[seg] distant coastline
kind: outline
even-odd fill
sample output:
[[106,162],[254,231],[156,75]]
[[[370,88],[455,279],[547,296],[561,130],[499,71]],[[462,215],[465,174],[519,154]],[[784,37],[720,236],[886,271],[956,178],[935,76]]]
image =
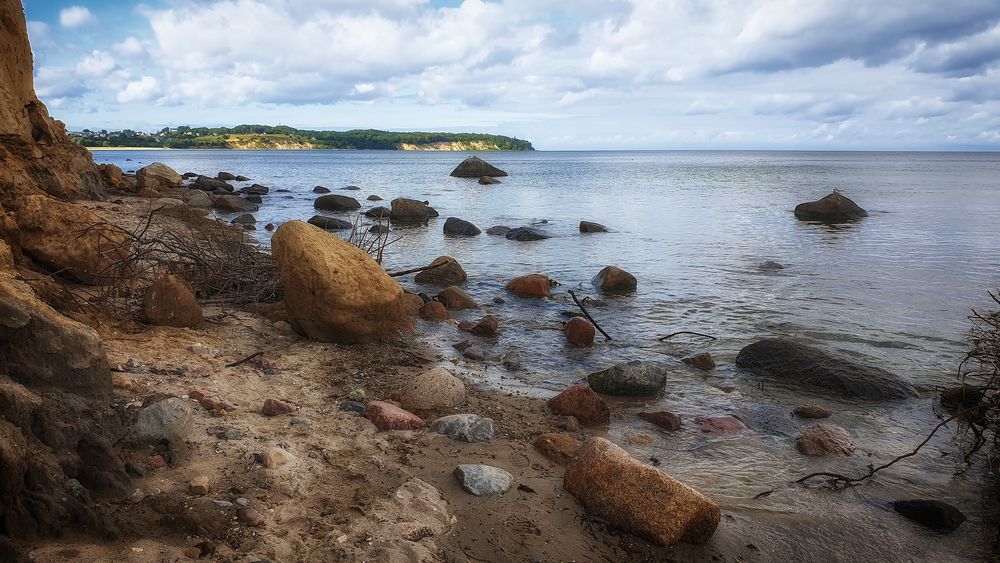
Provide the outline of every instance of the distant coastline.
[[218,149],[241,150],[393,150],[418,151],[534,151],[530,142],[507,136],[473,133],[412,132],[392,132],[376,130],[327,131],[301,130],[285,126],[242,125],[232,128],[194,128],[185,126],[163,129],[153,134],[126,129],[119,131],[94,131],[87,129],[69,132],[73,141],[90,149],[101,150],[149,149]]

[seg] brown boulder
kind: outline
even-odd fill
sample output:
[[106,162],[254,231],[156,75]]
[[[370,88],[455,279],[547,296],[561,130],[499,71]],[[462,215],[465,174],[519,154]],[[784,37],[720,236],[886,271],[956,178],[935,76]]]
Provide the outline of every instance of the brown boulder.
[[696,426],[703,432],[717,434],[738,433],[746,429],[745,423],[732,416],[719,416],[715,417],[702,417],[695,420]]
[[446,308],[458,310],[467,309],[473,309],[478,308],[478,304],[465,291],[460,288],[455,286],[451,286],[443,290],[438,294],[437,299],[443,303]]
[[823,424],[817,424],[806,429],[796,440],[796,449],[804,455],[821,457],[825,456],[848,457],[854,453],[856,448],[850,435],[846,430],[838,426]]
[[446,308],[442,303],[435,301],[430,301],[423,304],[419,312],[421,318],[430,321],[441,321],[448,320],[450,317]]
[[595,336],[595,327],[588,321],[581,317],[575,317],[566,323],[564,334],[567,341],[575,346],[584,347],[589,347],[593,345]]
[[819,200],[800,204],[795,207],[794,214],[799,220],[816,221],[834,223],[852,221],[868,216],[868,213],[854,202],[836,190]]
[[539,435],[532,443],[534,447],[549,459],[563,466],[574,459],[583,442],[571,435],[566,433],[556,432]]
[[821,406],[813,404],[807,404],[795,408],[792,413],[799,418],[810,419],[816,419],[827,418],[832,415],[832,411]]
[[452,286],[460,284],[467,280],[467,275],[463,268],[455,259],[448,256],[440,256],[429,265],[437,267],[422,271],[416,274],[414,281],[421,284],[430,285],[437,285]]
[[589,426],[598,425],[607,425],[610,421],[610,411],[604,399],[587,386],[577,384],[571,386],[556,396],[549,399],[547,403],[548,407],[556,414],[575,417],[581,424]]
[[115,165],[110,163],[104,163],[98,165],[99,172],[106,187],[118,190],[130,190],[136,187],[133,183],[125,178],[122,169]]
[[593,278],[592,283],[605,292],[625,292],[634,291],[637,286],[637,280],[633,275],[615,266],[608,266],[604,268]]
[[272,238],[272,252],[278,264],[285,293],[284,301],[289,313],[289,322],[297,332],[315,340],[350,343],[360,341],[383,339],[412,327],[402,288],[365,252],[334,235],[300,221],[290,221],[278,227]]
[[365,415],[375,426],[381,430],[410,430],[423,428],[425,425],[424,421],[412,413],[390,403],[378,401],[372,401],[367,404]]
[[665,430],[672,431],[680,430],[682,424],[679,416],[673,413],[666,411],[657,411],[655,412],[640,412],[638,416],[642,419],[650,422]]
[[459,330],[465,331],[477,336],[488,338],[493,338],[499,336],[499,324],[497,319],[492,315],[486,315],[480,320],[474,323],[471,321],[464,321],[458,325]]
[[296,409],[295,405],[278,399],[269,398],[264,401],[262,406],[261,413],[265,416],[271,417],[285,414],[289,414],[295,411]]
[[203,316],[202,309],[188,283],[172,274],[158,278],[146,291],[143,300],[143,311],[146,321],[154,325],[178,327],[196,327],[201,323]]
[[494,177],[500,177],[507,176],[506,172],[497,168],[476,156],[470,156],[463,161],[449,174],[454,177],[469,178]]
[[122,231],[114,227],[89,210],[80,206],[54,200],[45,196],[35,195],[27,197],[16,215],[24,253],[46,267],[85,284],[98,285],[108,282],[118,274],[116,268],[128,255],[131,247],[128,236]]
[[0,207],[0,241],[5,242],[12,255],[14,262],[19,262],[22,256],[21,243],[21,235],[14,215],[6,213],[1,205]]
[[698,369],[708,371],[715,368],[716,364],[710,353],[705,352],[682,358],[682,362]]
[[461,406],[466,401],[466,390],[463,382],[448,371],[442,368],[435,368],[422,373],[409,381],[403,388],[400,395],[400,402],[403,408],[410,410],[422,411]]
[[530,275],[520,276],[513,279],[505,286],[507,290],[521,297],[532,298],[544,298],[549,296],[550,282],[548,276],[541,274],[528,274]]
[[431,215],[429,210],[427,204],[421,201],[404,198],[398,198],[391,201],[391,208],[389,216],[391,222],[395,223],[414,224],[427,223]]
[[576,458],[568,464],[564,477],[564,488],[581,501],[590,513],[605,519],[618,528],[666,546],[681,542],[700,544],[706,543],[713,536],[721,517],[721,510],[715,503],[696,490],[671,478],[666,474],[634,459],[624,450],[604,438],[591,438],[585,442],[578,452]]
[[248,200],[236,195],[221,195],[217,196],[210,196],[214,208],[224,211],[241,212],[253,212],[258,210],[258,205]]
[[136,174],[136,186],[137,190],[141,190],[145,189],[157,191],[182,187],[182,176],[170,167],[162,163],[157,162],[149,165],[138,170]]

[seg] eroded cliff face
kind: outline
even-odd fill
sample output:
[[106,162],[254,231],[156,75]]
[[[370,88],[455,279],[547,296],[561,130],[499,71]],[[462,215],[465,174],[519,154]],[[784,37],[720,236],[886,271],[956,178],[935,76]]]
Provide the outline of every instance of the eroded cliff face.
[[46,108],[37,98],[33,90],[32,56],[26,30],[25,16],[19,0],[0,0],[0,205],[16,209],[18,200],[25,195],[43,193],[63,199],[103,198],[105,194],[96,165],[88,151],[72,142],[66,134],[64,124],[50,117]]

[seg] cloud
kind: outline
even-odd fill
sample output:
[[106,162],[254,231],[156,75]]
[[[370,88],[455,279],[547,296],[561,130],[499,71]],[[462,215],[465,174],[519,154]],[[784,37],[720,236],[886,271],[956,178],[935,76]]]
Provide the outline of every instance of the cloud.
[[162,93],[160,83],[155,77],[149,76],[143,76],[142,78],[127,83],[125,87],[117,94],[116,99],[119,103],[137,103],[154,101],[161,97]]
[[97,19],[86,7],[80,6],[70,6],[59,11],[59,19],[60,25],[66,28],[74,28],[84,26],[92,25],[97,23]]
[[89,91],[77,78],[72,70],[64,68],[43,67],[38,70],[34,78],[36,94],[41,98],[52,101],[81,97]]
[[103,51],[95,50],[78,62],[75,67],[75,74],[82,79],[92,79],[105,77],[118,67],[117,63],[113,57],[108,53]]
[[130,36],[124,40],[113,45],[112,48],[119,56],[130,59],[137,59],[146,56],[147,54],[145,46],[134,36]]

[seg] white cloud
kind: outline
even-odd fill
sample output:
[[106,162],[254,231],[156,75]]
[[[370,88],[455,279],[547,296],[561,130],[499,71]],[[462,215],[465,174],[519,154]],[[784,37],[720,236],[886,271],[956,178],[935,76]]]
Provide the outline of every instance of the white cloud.
[[134,36],[130,36],[121,42],[117,43],[112,46],[113,50],[119,55],[125,58],[135,59],[147,55],[145,46]]
[[96,24],[98,19],[85,7],[81,6],[70,6],[59,11],[59,21],[62,26],[66,28],[72,28]]
[[137,103],[154,101],[161,97],[162,93],[160,83],[155,77],[149,76],[143,76],[142,78],[130,82],[117,94],[116,98],[119,103]]
[[117,64],[114,58],[108,53],[103,51],[95,50],[78,62],[75,67],[75,71],[78,77],[85,79],[89,79],[100,78],[106,76],[116,69]]
[[41,98],[51,101],[80,97],[89,90],[76,78],[75,74],[71,69],[56,67],[40,67],[34,77],[35,90],[37,95]]

